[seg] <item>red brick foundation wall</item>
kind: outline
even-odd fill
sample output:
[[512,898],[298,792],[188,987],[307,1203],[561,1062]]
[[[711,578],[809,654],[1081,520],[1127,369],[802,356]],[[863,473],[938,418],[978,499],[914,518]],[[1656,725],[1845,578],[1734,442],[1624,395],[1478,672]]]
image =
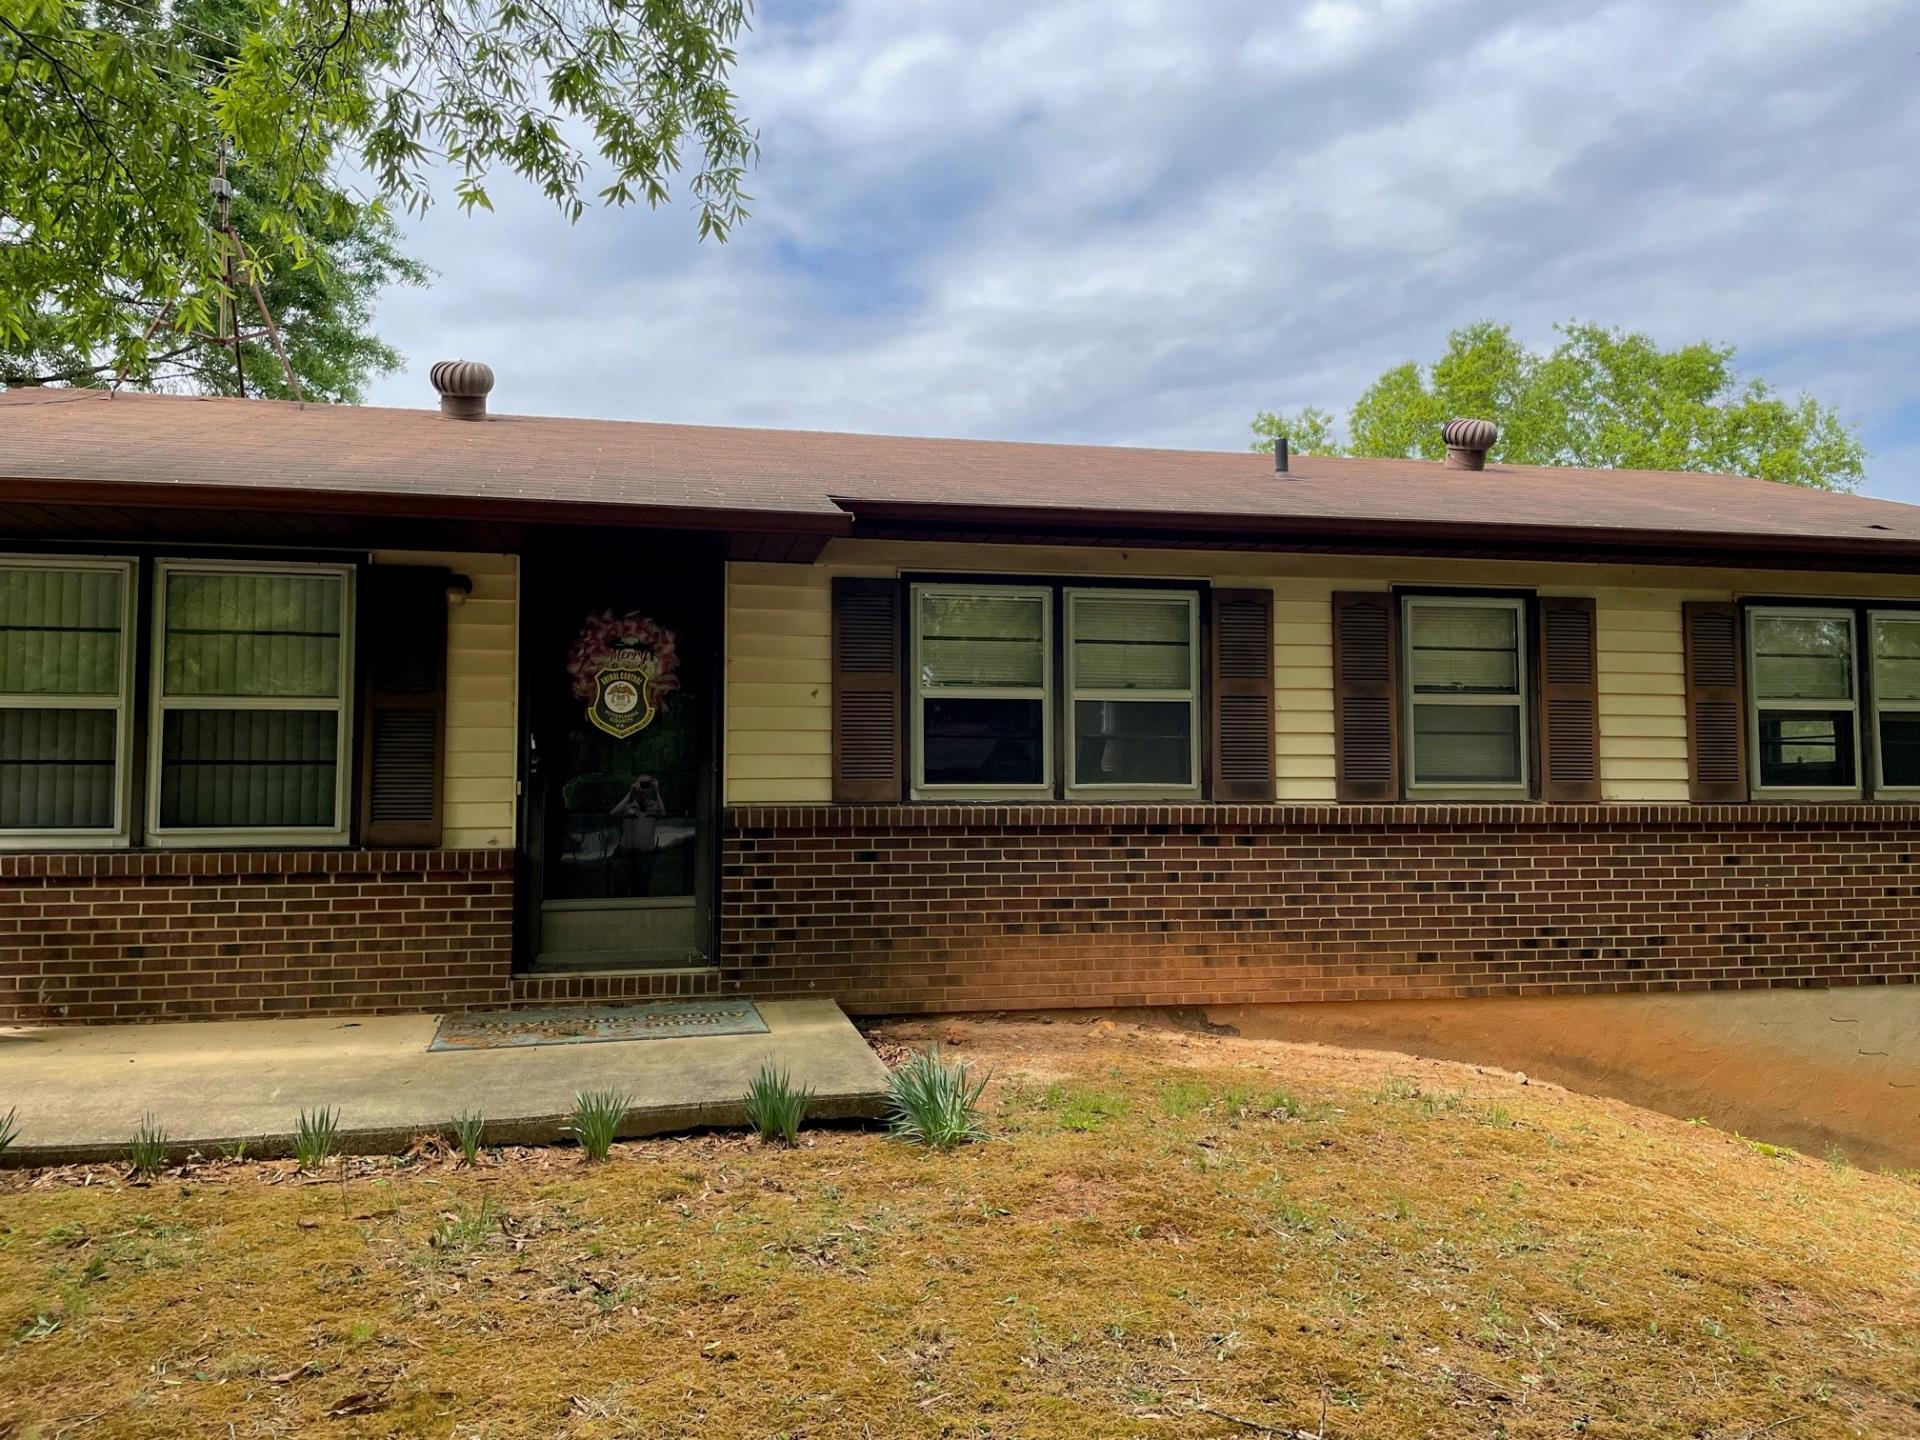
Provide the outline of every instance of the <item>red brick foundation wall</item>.
[[512,855],[501,851],[138,852],[0,856],[0,1023],[321,1015],[492,1006],[508,1004],[512,945]]
[[1920,977],[1920,810],[1894,806],[1190,806],[1093,808],[1064,806],[749,807],[729,811],[723,846],[720,941],[727,981],[754,995],[823,993],[860,1012],[1396,998],[1893,983]]

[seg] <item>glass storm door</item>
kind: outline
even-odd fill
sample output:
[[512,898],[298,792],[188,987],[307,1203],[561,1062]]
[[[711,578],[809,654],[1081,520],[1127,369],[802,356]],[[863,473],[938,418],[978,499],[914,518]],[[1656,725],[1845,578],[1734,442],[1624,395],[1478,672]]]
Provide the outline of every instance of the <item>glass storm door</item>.
[[569,969],[705,964],[710,952],[711,847],[714,839],[713,730],[717,681],[719,568],[653,560],[642,536],[631,550],[608,554],[562,548],[528,562],[528,627],[521,660],[529,717],[527,850],[534,891],[524,918],[536,967]]

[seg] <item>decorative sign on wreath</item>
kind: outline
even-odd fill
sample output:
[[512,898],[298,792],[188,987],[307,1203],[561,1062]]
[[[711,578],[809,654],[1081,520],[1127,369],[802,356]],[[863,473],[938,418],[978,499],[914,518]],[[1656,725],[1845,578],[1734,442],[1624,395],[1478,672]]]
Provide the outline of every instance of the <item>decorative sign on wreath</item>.
[[676,672],[678,665],[674,634],[636,611],[618,617],[611,609],[587,617],[580,635],[568,653],[567,666],[575,696],[588,702],[587,719],[597,728],[616,738],[625,738],[645,729],[666,706],[666,694],[679,688]]

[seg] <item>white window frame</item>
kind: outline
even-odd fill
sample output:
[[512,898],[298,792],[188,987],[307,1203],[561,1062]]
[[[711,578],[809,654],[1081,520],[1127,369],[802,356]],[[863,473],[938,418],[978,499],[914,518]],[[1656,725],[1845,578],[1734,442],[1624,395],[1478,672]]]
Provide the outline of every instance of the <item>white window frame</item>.
[[[356,611],[355,567],[346,564],[162,559],[154,565],[146,813],[146,843],[155,847],[204,847],[297,844],[319,847],[344,846],[349,842],[354,671],[353,642]],[[175,573],[328,575],[341,579],[341,615],[340,672],[335,697],[247,696],[168,697],[165,693],[165,639],[167,578]],[[164,827],[160,824],[164,714],[172,709],[336,711],[336,824],[331,827]]]
[[[1862,668],[1860,632],[1855,609],[1836,606],[1759,605],[1747,607],[1743,616],[1747,737],[1751,761],[1750,794],[1753,799],[1858,799],[1864,794],[1865,769],[1862,739],[1860,695]],[[1757,620],[1769,617],[1835,619],[1847,621],[1852,669],[1849,700],[1762,700],[1758,694],[1756,655]],[[1852,714],[1855,783],[1851,786],[1805,786],[1781,787],[1764,785],[1760,745],[1760,716],[1762,710],[1828,712],[1847,709]]]
[[1920,699],[1884,701],[1880,698],[1877,677],[1872,671],[1877,662],[1874,644],[1875,630],[1881,619],[1920,625],[1920,609],[1869,609],[1866,615],[1866,648],[1864,653],[1870,690],[1873,734],[1872,751],[1874,793],[1876,799],[1887,798],[1901,801],[1920,799],[1920,786],[1901,786],[1885,784],[1883,768],[1880,718],[1883,713],[1920,713]]
[[0,555],[0,569],[86,570],[118,573],[121,577],[121,611],[119,645],[119,690],[117,695],[0,694],[0,707],[23,709],[109,709],[116,712],[115,768],[112,825],[104,828],[49,828],[0,830],[0,850],[127,847],[130,840],[131,804],[132,708],[135,640],[134,617],[136,562],[130,558],[111,558],[94,555]]
[[[1201,792],[1201,744],[1199,592],[1171,588],[1137,589],[1097,586],[1066,587],[1063,594],[1066,713],[1067,797],[1108,800],[1159,798],[1197,798]],[[1178,690],[1080,688],[1075,674],[1074,607],[1077,598],[1117,599],[1180,600],[1186,603],[1188,619],[1189,678],[1186,688]],[[1189,709],[1189,783],[1182,785],[1080,782],[1076,774],[1078,753],[1075,705],[1080,701],[1185,702]]]
[[[1403,696],[1400,718],[1404,735],[1403,782],[1408,798],[1532,798],[1534,761],[1532,755],[1528,612],[1529,602],[1523,597],[1427,593],[1401,596],[1400,686]],[[1462,607],[1507,610],[1515,616],[1516,691],[1515,695],[1461,694],[1416,694],[1413,678],[1414,616],[1420,608],[1458,609]],[[1421,784],[1417,778],[1417,738],[1413,713],[1416,705],[1510,706],[1516,710],[1520,776],[1517,783],[1496,782],[1478,783],[1449,782]]]
[[[1045,586],[980,583],[915,583],[910,586],[909,602],[911,698],[912,798],[1012,799],[1016,800],[1052,798],[1054,786],[1054,736],[1053,589]],[[1034,687],[926,686],[920,661],[922,644],[921,596],[983,596],[1039,600],[1041,612],[1042,685]],[[925,777],[924,708],[928,698],[1016,699],[1041,701],[1042,782],[1038,784],[1013,786],[928,784]]]

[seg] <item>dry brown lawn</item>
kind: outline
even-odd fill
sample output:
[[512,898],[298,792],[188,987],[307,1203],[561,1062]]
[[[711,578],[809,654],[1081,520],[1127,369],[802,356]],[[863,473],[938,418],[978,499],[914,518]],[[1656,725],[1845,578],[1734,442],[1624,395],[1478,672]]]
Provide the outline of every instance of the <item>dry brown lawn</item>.
[[[857,1130],[813,1132],[791,1153],[730,1136],[634,1143],[597,1168],[568,1151],[510,1153],[467,1172],[429,1150],[406,1163],[360,1162],[345,1183],[295,1178],[286,1165],[215,1164],[139,1187],[106,1170],[0,1176],[0,1436],[31,1436],[956,1437],[1215,1436],[1807,1437],[1920,1435],[1920,1186],[1469,1066],[1120,1025],[1064,1022],[952,1026],[956,1054],[993,1069],[988,1141],[942,1156]],[[890,1030],[894,1044],[947,1035],[946,1024]]]

